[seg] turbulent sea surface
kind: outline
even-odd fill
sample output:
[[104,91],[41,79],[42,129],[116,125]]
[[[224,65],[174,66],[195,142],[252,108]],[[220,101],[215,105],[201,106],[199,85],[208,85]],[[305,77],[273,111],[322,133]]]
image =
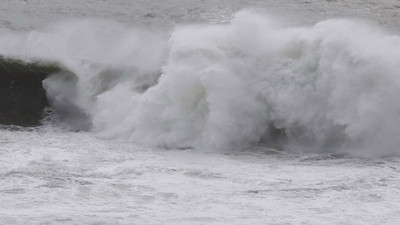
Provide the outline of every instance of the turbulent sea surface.
[[0,129],[0,224],[400,224],[400,138],[400,28],[400,1],[345,0],[272,1],[242,0],[201,1],[189,0],[103,0],[2,0],[0,4],[0,63],[1,87],[0,121],[5,124]]

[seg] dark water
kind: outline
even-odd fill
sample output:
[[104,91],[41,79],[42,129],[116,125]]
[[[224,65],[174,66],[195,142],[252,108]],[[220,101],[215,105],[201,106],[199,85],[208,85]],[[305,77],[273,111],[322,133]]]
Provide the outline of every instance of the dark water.
[[49,106],[45,91],[41,82],[50,75],[60,71],[60,68],[54,65],[49,65],[37,63],[27,63],[20,61],[0,58],[0,124],[9,125],[13,125],[32,126],[39,125],[44,116],[44,109]]

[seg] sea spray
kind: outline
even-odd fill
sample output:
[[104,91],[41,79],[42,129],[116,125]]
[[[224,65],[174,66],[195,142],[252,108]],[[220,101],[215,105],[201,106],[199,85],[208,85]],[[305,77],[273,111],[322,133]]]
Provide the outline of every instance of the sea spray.
[[248,11],[238,12],[230,23],[213,25],[205,24],[178,26],[168,34],[129,28],[116,23],[100,20],[71,21],[55,25],[41,31],[3,34],[0,38],[0,54],[5,57],[27,60],[32,59],[56,62],[76,77],[76,83],[67,83],[61,74],[44,81],[51,102],[66,101],[86,115],[91,125],[90,129],[101,137],[129,140],[139,144],[164,147],[225,148],[258,144],[272,145],[278,143],[286,148],[321,150],[342,149],[360,149],[384,152],[397,150],[400,127],[400,104],[397,99],[400,93],[400,37],[383,31],[378,27],[362,21],[339,19],[326,20],[309,27],[290,26],[268,16]]

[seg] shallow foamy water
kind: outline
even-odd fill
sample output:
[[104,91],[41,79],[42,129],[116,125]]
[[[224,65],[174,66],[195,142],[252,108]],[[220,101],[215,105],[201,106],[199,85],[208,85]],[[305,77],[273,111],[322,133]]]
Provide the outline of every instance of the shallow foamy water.
[[400,170],[398,159],[372,160],[330,155],[300,155],[279,153],[263,149],[249,151],[213,152],[193,150],[180,150],[146,149],[131,144],[98,140],[88,133],[73,133],[50,130],[22,131],[10,131],[2,130],[0,142],[1,150],[0,210],[1,224],[219,224],[395,224],[399,222],[400,190],[399,174]]

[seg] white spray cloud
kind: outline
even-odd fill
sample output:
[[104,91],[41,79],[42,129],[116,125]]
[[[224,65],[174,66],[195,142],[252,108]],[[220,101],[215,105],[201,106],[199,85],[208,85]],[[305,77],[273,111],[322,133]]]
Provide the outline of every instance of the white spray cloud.
[[[74,98],[71,102],[88,114],[92,121],[92,130],[104,138],[121,138],[145,145],[168,147],[229,147],[255,144],[261,141],[274,142],[271,127],[283,131],[288,140],[285,144],[297,148],[325,149],[329,148],[376,149],[383,151],[397,151],[400,128],[400,105],[397,99],[400,94],[400,36],[388,34],[375,26],[360,21],[340,19],[327,20],[310,27],[291,27],[267,16],[247,11],[238,13],[230,23],[219,25],[191,25],[176,27],[168,37],[148,31],[127,28],[112,22],[92,20],[62,24],[28,34],[8,34],[0,38],[0,54],[7,57],[20,58],[32,58],[58,62],[77,76]],[[56,78],[45,82],[49,96],[72,96],[63,92]]]

